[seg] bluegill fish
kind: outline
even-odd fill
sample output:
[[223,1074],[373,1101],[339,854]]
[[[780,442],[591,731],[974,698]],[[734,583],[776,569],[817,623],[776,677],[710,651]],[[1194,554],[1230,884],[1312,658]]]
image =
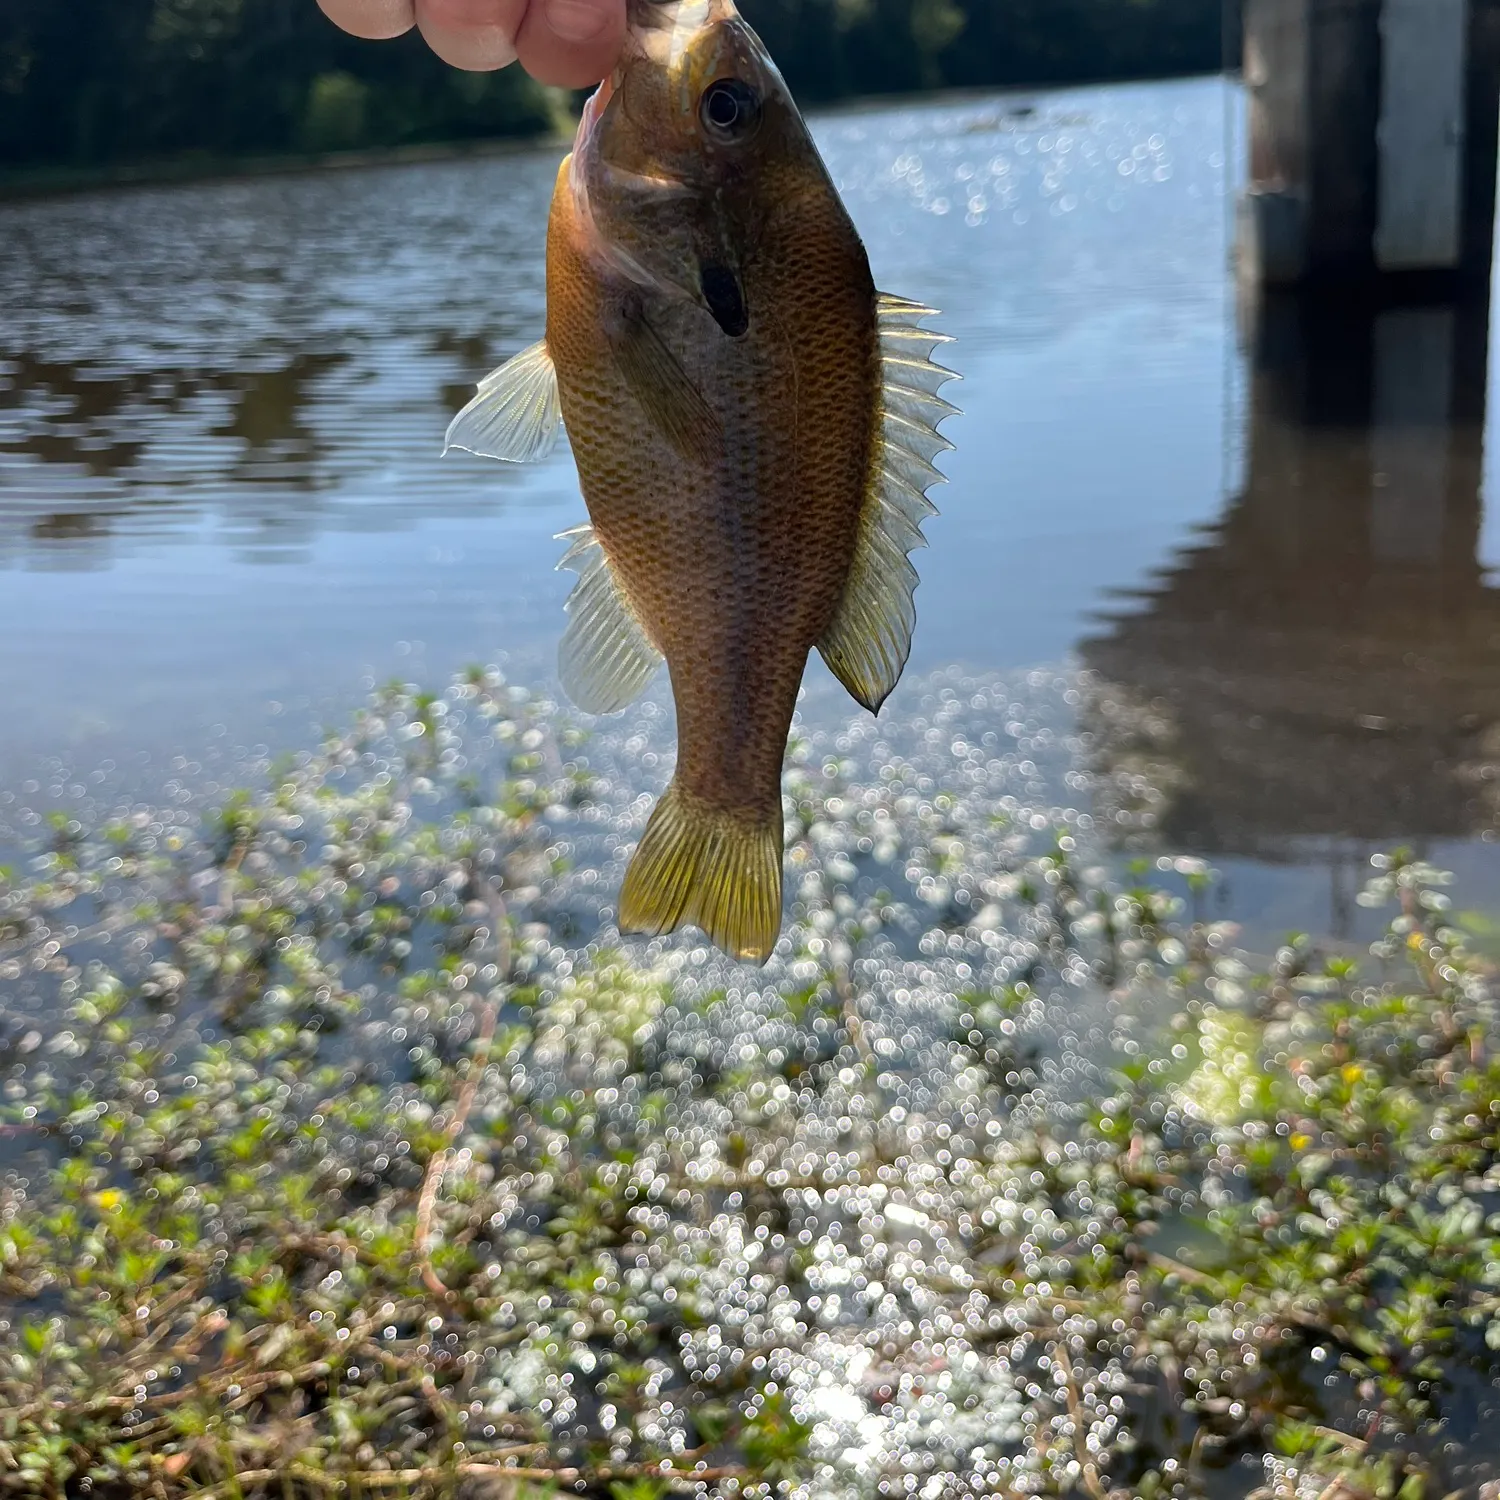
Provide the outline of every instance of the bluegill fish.
[[488,377],[449,430],[448,445],[515,462],[542,456],[565,421],[591,522],[575,531],[564,564],[579,571],[560,654],[562,684],[580,709],[604,714],[625,708],[667,660],[678,715],[678,764],[623,879],[621,929],[660,934],[692,921],[732,955],[764,961],[781,928],[783,823],[780,783],[786,742],[805,665],[814,646],[859,703],[877,712],[904,670],[915,620],[911,550],[919,545],[937,453],[951,446],[936,428],[955,409],[937,393],[952,374],[929,358],[941,336],[921,327],[933,310],[875,290],[864,248],[785,84],[761,42],[728,0],[633,1],[622,63],[591,98],[557,179],[548,231],[546,337]]

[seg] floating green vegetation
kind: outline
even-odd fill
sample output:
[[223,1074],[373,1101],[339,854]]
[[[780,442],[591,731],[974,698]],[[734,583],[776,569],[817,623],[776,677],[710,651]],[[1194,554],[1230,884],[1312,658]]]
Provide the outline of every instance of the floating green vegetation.
[[721,1495],[1209,1497],[1477,1497],[1500,1452],[1500,1059],[1492,1052],[1491,929],[1450,909],[1441,873],[1400,856],[1379,861],[1367,898],[1391,917],[1373,948],[1324,955],[1303,939],[1257,959],[1163,888],[1120,889],[1086,859],[1088,817],[1047,805],[1035,758],[1066,751],[1004,698],[942,690],[912,717],[910,754],[879,728],[798,741],[787,777],[792,926],[766,971],[740,969],[680,942],[619,943],[606,907],[637,811],[599,754],[545,705],[477,672],[439,698],[389,688],[354,727],[199,816],[138,810],[93,829],[59,818],[35,867],[0,882],[0,1490],[34,1496],[519,1496],[533,1488],[646,1500],[674,1491]]

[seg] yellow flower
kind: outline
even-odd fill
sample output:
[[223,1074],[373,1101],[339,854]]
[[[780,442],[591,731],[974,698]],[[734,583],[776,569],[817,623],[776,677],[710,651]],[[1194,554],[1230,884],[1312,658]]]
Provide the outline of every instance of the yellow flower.
[[1299,1132],[1290,1135],[1290,1144],[1293,1150],[1300,1151],[1306,1148],[1311,1142],[1311,1137],[1304,1133]]
[[1353,1063],[1347,1063],[1341,1070],[1341,1076],[1346,1083],[1352,1084],[1364,1077],[1364,1069],[1360,1065]]
[[125,1194],[117,1189],[106,1189],[94,1195],[94,1203],[102,1211],[108,1213],[117,1211],[125,1202]]

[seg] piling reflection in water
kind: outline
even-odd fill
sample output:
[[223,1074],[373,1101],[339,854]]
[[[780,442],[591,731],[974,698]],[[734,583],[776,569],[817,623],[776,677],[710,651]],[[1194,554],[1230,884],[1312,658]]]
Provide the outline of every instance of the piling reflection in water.
[[1106,806],[1126,842],[1139,835],[1211,855],[1359,863],[1370,846],[1466,837],[1494,826],[1500,806],[1492,762],[1500,757],[1500,591],[1485,578],[1479,555],[1488,309],[1486,296],[1380,305],[1338,298],[1327,292],[1270,295],[1241,312],[1253,352],[1244,484],[1222,518],[1080,646],[1093,674],[1086,712]]

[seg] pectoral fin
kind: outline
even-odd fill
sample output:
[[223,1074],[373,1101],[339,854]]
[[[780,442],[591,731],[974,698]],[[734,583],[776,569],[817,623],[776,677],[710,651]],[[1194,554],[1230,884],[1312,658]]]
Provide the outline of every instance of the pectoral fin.
[[707,465],[716,461],[722,448],[722,428],[716,413],[686,373],[673,351],[639,311],[633,310],[624,315],[614,346],[617,361],[632,391],[659,432],[684,457]]
[[907,553],[926,544],[919,527],[936,509],[926,498],[926,489],[944,478],[930,460],[953,445],[937,431],[938,424],[957,409],[935,393],[956,375],[928,358],[934,345],[948,340],[919,326],[934,310],[881,293],[877,303],[882,361],[882,408],[875,466],[861,519],[856,549],[837,614],[818,645],[826,663],[858,702],[876,713],[897,682],[908,659],[915,622],[914,592],[918,579]]
[[603,714],[621,711],[643,691],[663,660],[619,589],[603,550],[591,526],[584,525],[562,534],[573,542],[558,566],[575,570],[580,578],[565,606],[570,618],[559,652],[560,677],[570,699],[585,712]]
[[475,398],[454,418],[447,431],[443,453],[455,448],[510,462],[530,462],[545,456],[553,447],[562,421],[556,371],[544,340],[523,350],[480,382]]

